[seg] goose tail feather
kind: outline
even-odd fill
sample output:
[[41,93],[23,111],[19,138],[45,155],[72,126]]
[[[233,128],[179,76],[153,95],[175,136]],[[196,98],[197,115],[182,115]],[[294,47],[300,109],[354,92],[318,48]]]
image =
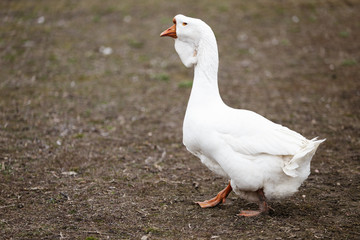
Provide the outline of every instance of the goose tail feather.
[[310,163],[319,145],[327,139],[324,139],[318,140],[318,138],[314,138],[310,140],[309,140],[307,144],[298,152],[292,157],[290,161],[284,164],[283,169],[284,173],[287,175],[291,177],[297,177],[302,176],[306,178],[310,173]]

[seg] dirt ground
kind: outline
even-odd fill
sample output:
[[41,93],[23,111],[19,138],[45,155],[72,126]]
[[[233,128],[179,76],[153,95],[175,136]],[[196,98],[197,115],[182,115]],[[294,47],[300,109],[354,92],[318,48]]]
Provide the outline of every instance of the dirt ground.
[[[204,1],[164,1],[103,0],[19,1],[1,0],[0,8],[0,239],[261,239],[360,239],[360,118],[360,2],[355,0],[340,1],[265,1]],[[203,19],[211,26],[216,34],[220,55],[219,84],[223,100],[232,107],[250,109],[301,133],[309,139],[318,136],[328,139],[319,148],[312,162],[312,174],[295,195],[284,200],[269,202],[275,211],[267,216],[244,218],[235,215],[241,210],[255,207],[231,193],[226,204],[210,209],[202,209],[193,202],[212,197],[227,184],[227,180],[214,175],[195,157],[188,153],[182,143],[182,122],[191,88],[193,70],[184,68],[177,55],[171,39],[158,37],[160,33],[172,24],[171,19],[179,13]]]

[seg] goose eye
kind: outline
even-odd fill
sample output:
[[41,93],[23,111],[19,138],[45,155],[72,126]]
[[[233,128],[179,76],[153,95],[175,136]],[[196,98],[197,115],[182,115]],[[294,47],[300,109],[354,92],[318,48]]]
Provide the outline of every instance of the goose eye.
[[188,24],[185,22],[183,22],[182,25],[185,26]]

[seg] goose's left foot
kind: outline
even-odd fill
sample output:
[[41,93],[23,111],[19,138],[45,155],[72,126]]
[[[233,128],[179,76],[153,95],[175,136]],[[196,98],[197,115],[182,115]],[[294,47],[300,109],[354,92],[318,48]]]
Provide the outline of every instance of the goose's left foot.
[[262,189],[261,189],[257,191],[257,192],[259,199],[259,210],[253,211],[255,210],[244,210],[239,213],[238,216],[250,217],[257,216],[261,214],[268,214],[270,208],[266,202],[266,199],[264,193]]
[[228,186],[217,194],[217,196],[209,200],[208,200],[201,202],[197,202],[195,203],[199,204],[201,208],[215,207],[216,206],[221,203],[224,203],[226,199],[226,198],[232,190],[232,188],[229,181],[229,183]]

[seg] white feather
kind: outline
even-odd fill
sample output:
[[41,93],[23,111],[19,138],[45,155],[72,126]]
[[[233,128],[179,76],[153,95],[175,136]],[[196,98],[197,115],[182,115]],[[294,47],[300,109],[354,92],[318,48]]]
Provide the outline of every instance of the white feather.
[[[175,46],[176,50],[185,66],[195,65],[193,86],[187,108],[183,125],[183,143],[189,151],[198,157],[212,171],[231,180],[231,185],[236,193],[249,200],[258,201],[257,195],[253,192],[263,188],[266,198],[280,198],[293,194],[307,177],[310,173],[310,162],[319,144],[325,140],[309,140],[298,133],[271,121],[253,112],[246,110],[233,109],[224,104],[219,93],[217,78],[218,64],[218,51],[215,37],[210,27],[201,20],[178,15],[175,17],[177,24]],[[180,24],[187,22],[186,27]]]

